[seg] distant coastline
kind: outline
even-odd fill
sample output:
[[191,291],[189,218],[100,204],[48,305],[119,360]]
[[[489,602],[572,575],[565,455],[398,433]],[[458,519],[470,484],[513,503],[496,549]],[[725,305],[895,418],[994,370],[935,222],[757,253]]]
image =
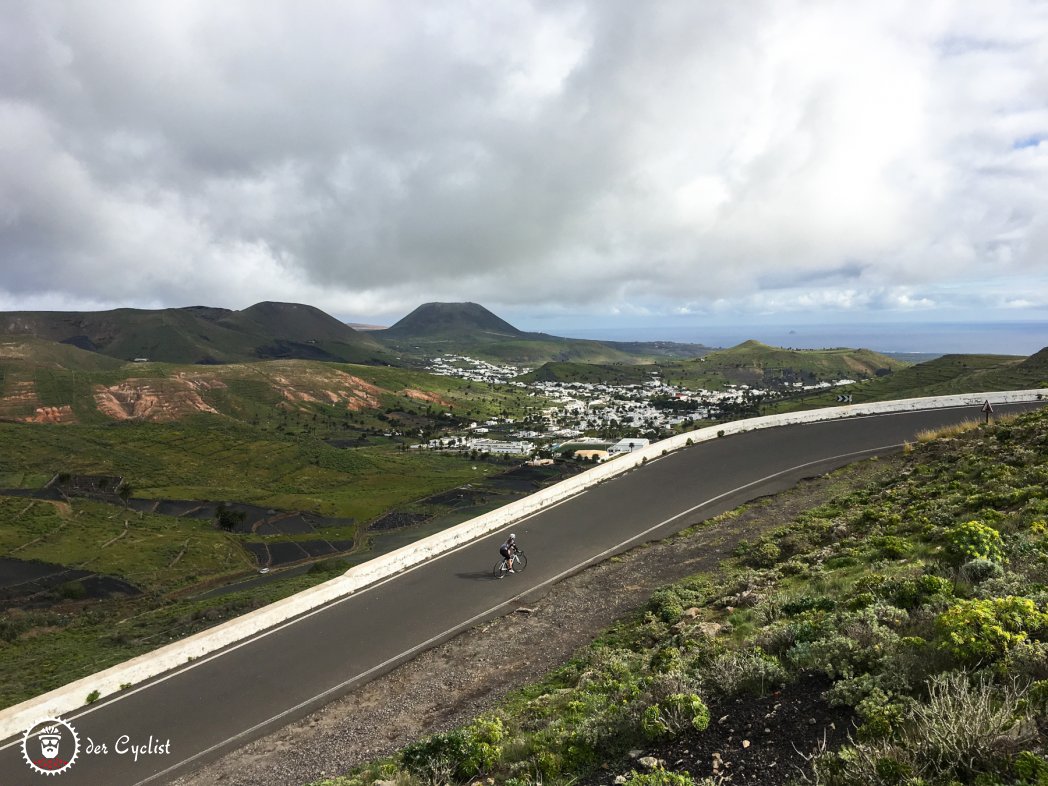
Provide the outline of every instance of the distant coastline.
[[752,338],[775,346],[809,349],[839,347],[866,348],[880,352],[949,354],[956,353],[1016,355],[1029,356],[1048,345],[1048,322],[1023,322],[961,323],[824,324],[816,325],[790,324],[779,325],[767,324],[612,328],[562,328],[549,330],[566,337],[606,341],[669,341],[705,344],[709,346],[730,347]]

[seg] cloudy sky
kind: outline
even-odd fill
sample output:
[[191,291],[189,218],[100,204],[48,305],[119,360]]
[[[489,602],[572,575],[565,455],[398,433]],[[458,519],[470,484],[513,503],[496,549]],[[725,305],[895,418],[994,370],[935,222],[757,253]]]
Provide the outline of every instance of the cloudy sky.
[[424,301],[476,301],[523,327],[821,321],[1048,320],[1048,5],[1042,0],[923,1],[635,0],[339,0],[192,0],[139,2],[7,0],[0,18],[0,310],[212,305],[241,308],[261,300],[305,301],[351,321],[390,323]]

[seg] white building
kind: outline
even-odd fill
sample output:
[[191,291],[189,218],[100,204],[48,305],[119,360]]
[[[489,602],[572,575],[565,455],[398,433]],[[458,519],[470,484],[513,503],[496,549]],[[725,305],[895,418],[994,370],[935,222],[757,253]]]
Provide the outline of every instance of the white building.
[[533,452],[535,447],[533,443],[522,441],[501,441],[486,439],[471,440],[470,448],[483,452],[494,454],[515,455],[529,455]]
[[629,453],[647,446],[650,444],[650,440],[643,438],[625,438],[608,448],[607,453],[611,456]]

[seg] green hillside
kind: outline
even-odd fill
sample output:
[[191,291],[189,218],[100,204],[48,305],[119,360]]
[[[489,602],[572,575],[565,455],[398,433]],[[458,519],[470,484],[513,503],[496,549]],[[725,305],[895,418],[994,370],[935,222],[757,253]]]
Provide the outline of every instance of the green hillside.
[[714,369],[735,381],[758,384],[774,381],[814,381],[847,377],[858,379],[884,375],[906,367],[906,363],[867,349],[836,348],[832,349],[788,349],[770,346],[751,340],[729,349],[712,352],[695,363],[707,369]]
[[124,365],[124,361],[79,348],[70,344],[65,344],[33,336],[0,336],[0,367],[12,363],[20,365],[24,368],[46,368],[65,369],[71,371],[103,371],[117,369]]
[[608,384],[622,385],[641,384],[651,379],[652,372],[658,369],[653,365],[637,365],[560,362],[548,362],[533,371],[519,377],[522,382],[546,382]]
[[846,378],[859,379],[888,375],[906,367],[906,363],[866,349],[847,349],[795,350],[772,347],[753,340],[730,349],[710,351],[702,357],[690,360],[676,360],[662,359],[652,364],[629,366],[593,363],[549,363],[521,378],[526,380],[626,384],[639,384],[651,379],[653,372],[666,382],[692,389],[722,390],[728,385],[743,385],[781,389],[796,383],[809,384]]
[[639,343],[607,342],[557,337],[547,334],[521,331],[480,305],[473,303],[426,303],[387,329],[367,333],[402,356],[418,358],[446,353],[461,354],[489,361],[514,365],[533,365],[548,362],[621,363],[645,363],[660,357],[692,357],[699,353],[695,345],[666,342]]
[[385,363],[391,360],[385,349],[367,334],[360,333],[311,306],[282,303],[261,303],[241,311],[202,307],[176,308],[156,310],[127,309],[93,312],[0,312],[0,335],[16,338],[34,337],[67,344],[123,360],[146,358],[153,361],[177,363],[227,363],[282,357],[354,362]]
[[526,335],[487,309],[475,303],[465,302],[461,303],[427,303],[420,306],[389,328],[375,333],[384,338],[412,338],[448,339],[454,337],[468,337],[478,342],[499,340]]
[[384,433],[410,433],[416,437],[462,418],[485,419],[505,413],[522,417],[535,402],[518,388],[474,385],[464,380],[393,367],[346,364],[303,360],[278,360],[218,365],[127,363],[65,345],[38,341],[0,345],[0,420],[90,424],[110,424],[123,421],[172,422],[202,414],[229,418],[268,431],[303,432],[339,440],[382,441]]
[[796,409],[835,405],[838,393],[850,394],[854,403],[869,401],[880,401],[927,396],[1048,387],[1048,348],[1028,357],[999,355],[951,354],[843,389],[806,395],[772,405],[768,411],[790,411]]

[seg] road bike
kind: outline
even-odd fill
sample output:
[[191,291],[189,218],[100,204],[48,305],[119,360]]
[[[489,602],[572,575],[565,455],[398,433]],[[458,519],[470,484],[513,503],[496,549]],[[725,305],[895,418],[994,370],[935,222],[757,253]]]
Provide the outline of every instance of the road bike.
[[517,550],[509,560],[503,559],[496,563],[493,569],[493,574],[496,579],[501,579],[508,573],[511,568],[515,572],[521,572],[527,567],[527,559],[523,551]]

